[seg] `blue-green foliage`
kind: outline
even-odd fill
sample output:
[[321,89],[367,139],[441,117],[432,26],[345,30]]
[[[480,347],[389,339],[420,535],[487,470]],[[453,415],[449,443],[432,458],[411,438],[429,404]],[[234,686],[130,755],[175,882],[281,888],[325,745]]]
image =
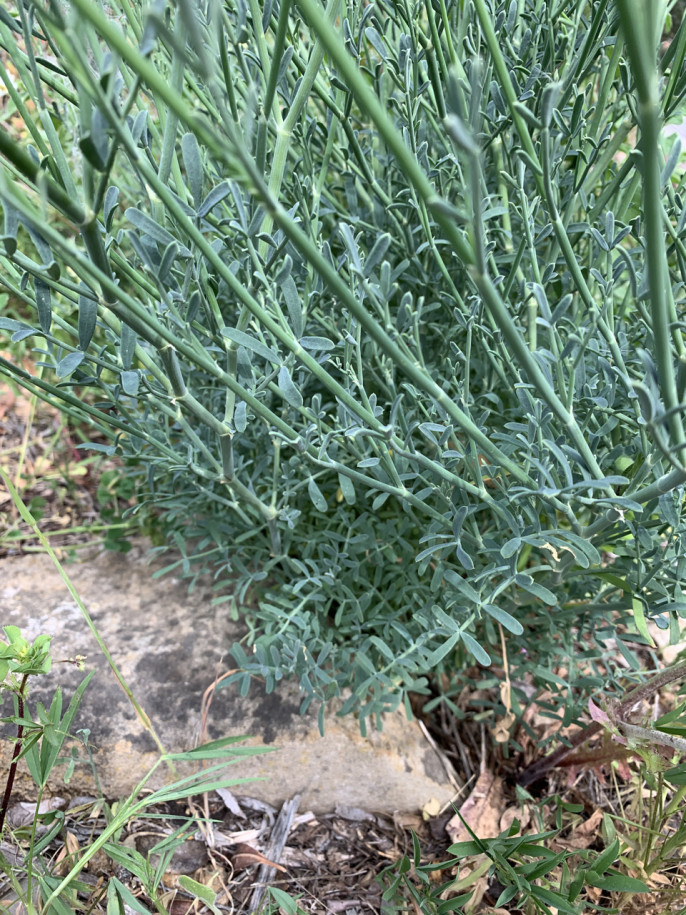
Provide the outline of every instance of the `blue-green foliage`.
[[[70,158],[61,163],[49,134],[37,161],[52,183],[68,189],[65,168],[98,218],[96,236],[69,243],[31,219],[31,205],[4,188],[6,287],[37,308],[33,334],[51,372],[45,391],[86,396],[92,420],[126,460],[121,472],[138,481],[136,517],[155,521],[183,558],[170,569],[213,574],[220,613],[229,598],[250,623],[250,645],[233,649],[243,691],[257,675],[270,691],[284,675],[298,676],[306,705],[350,690],[343,707],[366,719],[427,689],[427,678],[478,663],[503,663],[499,626],[505,634],[511,676],[570,690],[564,720],[574,717],[573,697],[614,677],[598,663],[605,639],[613,637],[632,668],[638,665],[631,644],[646,644],[645,617],[674,628],[683,612],[682,441],[664,414],[664,356],[656,356],[645,262],[639,152],[630,150],[635,111],[633,80],[613,5],[601,0],[329,3],[329,32],[364,79],[362,95],[331,48],[317,45],[316,3],[176,4],[158,3],[127,16],[128,58],[101,20],[78,1],[64,14],[35,12],[38,26],[51,34],[60,67],[41,70],[59,115],[51,115]],[[681,234],[685,214],[677,151],[664,162],[663,200],[668,226],[670,365],[683,400],[686,357],[678,319],[686,270]],[[671,117],[684,93],[682,28],[662,66],[662,113]],[[38,176],[7,141],[1,151],[44,195]],[[378,99],[396,138],[389,136],[369,96]],[[56,190],[49,202],[76,223]],[[12,50],[12,33],[3,17],[3,43]],[[37,93],[26,66],[25,91]]]

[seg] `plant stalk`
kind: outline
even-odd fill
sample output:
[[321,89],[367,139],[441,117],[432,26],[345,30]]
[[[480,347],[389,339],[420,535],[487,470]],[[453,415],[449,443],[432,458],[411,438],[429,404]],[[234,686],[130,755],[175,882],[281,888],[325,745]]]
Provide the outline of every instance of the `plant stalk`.
[[[4,825],[12,794],[24,732],[24,725],[20,722],[17,726],[17,733],[15,738],[12,756],[5,788],[0,808],[0,835],[2,835]],[[17,704],[18,718],[23,719],[25,711],[24,706],[25,692],[29,674],[24,674],[22,678],[18,689],[16,693],[17,697]]]

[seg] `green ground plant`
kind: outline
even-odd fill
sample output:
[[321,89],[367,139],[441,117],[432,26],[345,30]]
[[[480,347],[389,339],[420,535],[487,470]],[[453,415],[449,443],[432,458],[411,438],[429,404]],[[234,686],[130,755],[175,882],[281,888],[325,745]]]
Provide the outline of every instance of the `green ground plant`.
[[[413,857],[405,856],[380,878],[386,883],[384,898],[391,912],[393,903],[400,907],[394,911],[406,911],[405,903],[410,898],[420,911],[429,915],[441,915],[445,912],[469,913],[480,910],[470,905],[474,885],[487,874],[502,886],[495,908],[503,912],[510,902],[527,915],[554,910],[572,915],[582,915],[589,911],[589,900],[582,892],[588,885],[615,894],[649,893],[649,887],[642,881],[622,873],[614,865],[620,853],[620,843],[617,838],[600,853],[593,851],[552,851],[548,846],[561,832],[560,828],[538,833],[520,830],[520,824],[516,822],[499,837],[459,842],[449,847],[447,859],[439,863],[422,864],[420,844],[415,839]],[[595,905],[592,910],[617,912],[616,897],[607,908]],[[447,870],[451,875],[449,879],[435,880],[435,874]],[[560,811],[567,806],[561,801]]]
[[[157,806],[245,783],[251,779],[229,777],[230,763],[238,758],[269,752],[269,748],[238,746],[243,737],[220,738],[179,753],[167,753],[145,713],[119,671],[62,566],[7,476],[0,471],[20,514],[52,558],[96,638],[113,672],[138,716],[154,738],[160,756],[127,797],[110,806],[104,796],[98,799],[106,816],[106,827],[72,853],[66,863],[56,860],[51,842],[65,833],[64,812],[43,808],[42,801],[57,779],[68,784],[76,762],[92,766],[96,786],[100,785],[86,738],[82,739],[87,751],[82,759],[72,750],[67,754],[65,744],[74,743],[79,705],[94,671],[87,674],[72,696],[64,714],[62,691],[58,686],[49,704],[38,703],[34,712],[29,691],[35,677],[48,675],[53,667],[49,635],[40,635],[31,643],[16,626],[3,626],[5,640],[0,639],[0,705],[9,697],[13,704],[13,713],[0,719],[15,732],[1,735],[12,743],[12,754],[4,786],[0,788],[0,869],[11,889],[4,888],[1,910],[30,915],[69,915],[81,911],[133,912],[150,915],[151,909],[126,884],[131,879],[138,881],[146,899],[160,915],[169,915],[167,892],[161,881],[175,851],[199,826],[194,816],[154,846],[146,856],[121,842],[123,828],[136,818],[155,817]],[[35,786],[35,812],[29,827],[11,828],[8,820],[19,761],[24,760]],[[94,895],[93,886],[79,879],[90,860],[101,850],[129,876],[111,876]],[[208,887],[182,875],[178,885],[201,905],[216,913],[216,894]],[[148,787],[159,767],[167,767],[174,775],[173,781],[154,791]],[[298,912],[296,900],[270,886],[275,900],[286,901],[293,913]],[[179,766],[190,768],[190,774],[179,777]]]
[[[4,358],[0,369],[95,431],[92,448],[121,455],[138,492],[137,518],[154,518],[181,557],[168,566],[191,577],[209,570],[227,612],[246,614],[249,644],[233,646],[241,691],[256,677],[271,691],[287,675],[299,679],[304,707],[344,694],[343,712],[356,711],[362,724],[442,679],[452,684],[469,665],[507,662],[511,679],[555,690],[550,713],[568,726],[593,690],[615,691],[617,674],[604,649],[612,637],[633,672],[641,667],[635,646],[651,647],[648,619],[677,635],[683,613],[685,438],[682,413],[686,368],[681,311],[686,280],[684,188],[677,170],[680,142],[661,140],[661,124],[678,115],[686,90],[684,25],[658,57],[664,5],[616,0],[379,0],[373,3],[307,0],[166,3],[21,1],[0,16],[0,43],[17,76],[0,71],[28,139],[0,133],[0,189],[4,218],[1,284],[32,311],[36,320],[1,319],[14,340],[31,339],[44,371],[36,380]],[[449,686],[435,699],[456,709]]]
[[[50,843],[64,831],[64,815],[54,810],[44,811],[41,802],[57,765],[67,763],[73,767],[74,756],[61,757],[64,743],[72,738],[73,722],[92,671],[74,693],[64,716],[61,689],[57,689],[48,709],[39,704],[36,715],[31,714],[27,703],[31,678],[51,671],[50,636],[40,636],[30,644],[14,625],[3,628],[7,641],[0,641],[0,693],[11,693],[15,703],[14,714],[1,719],[16,728],[12,761],[4,788],[0,810],[0,836],[10,839],[0,851],[0,870],[8,880],[14,897],[3,901],[3,910],[22,911],[29,915],[40,912],[61,915],[93,909],[104,901],[108,913],[129,909],[147,915],[152,911],[131,892],[120,877],[113,876],[102,889],[99,898],[92,898],[93,887],[78,878],[95,854],[102,850],[126,872],[136,878],[157,912],[167,915],[162,878],[174,852],[197,826],[194,818],[155,846],[147,857],[119,842],[123,827],[133,819],[151,815],[155,806],[247,781],[225,777],[227,766],[236,757],[264,753],[266,748],[234,746],[241,738],[221,738],[184,753],[163,754],[130,794],[111,808],[103,800],[108,825],[70,861],[66,874],[56,866]],[[35,813],[29,830],[10,830],[5,819],[10,807],[17,764],[23,758],[36,786]],[[141,795],[159,766],[191,764],[198,770],[164,787]],[[212,910],[215,894],[189,878],[180,878],[181,887]],[[209,762],[208,768],[198,768]]]
[[[509,903],[527,915],[552,910],[577,915],[587,912],[683,911],[684,886],[680,855],[686,835],[684,800],[686,793],[686,765],[678,761],[686,749],[683,702],[651,724],[626,720],[628,710],[635,708],[639,693],[606,710],[589,702],[593,725],[577,736],[587,739],[604,727],[609,739],[600,747],[576,759],[576,768],[604,766],[612,775],[614,801],[603,811],[603,823],[599,842],[601,847],[567,847],[558,840],[565,836],[572,838],[587,815],[584,803],[571,803],[565,795],[547,795],[538,801],[524,787],[518,786],[515,793],[521,810],[534,808],[533,825],[516,820],[498,836],[479,836],[466,824],[471,840],[451,844],[444,859],[426,862],[417,838],[413,836],[413,855],[405,855],[379,876],[389,911],[405,911],[409,900],[419,911],[432,915],[454,911],[468,915],[482,910],[484,884],[489,886],[496,911],[507,911]],[[646,696],[686,676],[686,666],[682,663],[636,688]],[[617,778],[616,761],[624,764],[624,791]],[[532,776],[541,777],[544,770],[540,764]],[[632,781],[625,782],[629,770]]]

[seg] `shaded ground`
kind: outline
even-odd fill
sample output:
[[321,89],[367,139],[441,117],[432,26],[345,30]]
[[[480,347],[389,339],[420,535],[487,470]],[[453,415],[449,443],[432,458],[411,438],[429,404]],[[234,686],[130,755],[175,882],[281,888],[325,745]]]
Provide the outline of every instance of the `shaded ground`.
[[[19,492],[27,506],[54,547],[59,548],[64,556],[88,544],[95,545],[104,542],[110,526],[102,517],[102,508],[113,510],[114,501],[107,491],[107,477],[102,474],[114,466],[78,449],[78,445],[58,410],[32,397],[0,375],[0,468]],[[23,523],[6,487],[0,484],[0,557],[37,549],[34,536]],[[98,473],[93,473],[94,463],[98,463]],[[24,366],[30,369],[30,363],[25,360]]]
[[[171,915],[181,915],[198,910],[192,896],[178,885],[178,876],[185,873],[217,893],[216,904],[236,912],[258,912],[269,900],[268,887],[280,888],[296,898],[303,912],[380,912],[382,887],[376,878],[381,871],[412,849],[410,827],[418,832],[427,850],[439,856],[447,843],[437,843],[419,816],[396,821],[352,808],[323,816],[297,810],[297,799],[284,805],[281,811],[249,798],[238,799],[225,791],[205,798],[198,808],[177,804],[152,809],[155,817],[131,821],[119,844],[147,855],[151,849],[181,828],[185,836],[160,881],[159,892]],[[63,874],[107,825],[102,803],[93,798],[74,798],[64,812],[64,829],[49,849],[58,874]],[[104,852],[98,852],[88,863],[81,877],[84,887],[78,903],[89,911],[104,911],[108,884],[113,877],[122,881],[136,899],[148,907],[152,902],[141,881],[135,878]],[[13,808],[11,816],[17,824],[32,817],[27,805]],[[15,825],[15,834],[20,835],[23,827]]]

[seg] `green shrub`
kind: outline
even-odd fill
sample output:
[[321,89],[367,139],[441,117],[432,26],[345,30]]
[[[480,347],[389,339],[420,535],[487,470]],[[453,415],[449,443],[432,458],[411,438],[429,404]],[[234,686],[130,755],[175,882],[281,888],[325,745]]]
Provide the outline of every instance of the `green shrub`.
[[215,575],[218,603],[230,598],[251,623],[251,652],[234,645],[241,690],[257,675],[270,691],[283,676],[298,677],[306,705],[351,690],[343,708],[365,719],[427,690],[427,676],[496,661],[558,692],[550,712],[571,721],[578,697],[613,680],[614,671],[598,664],[611,636],[633,669],[639,665],[630,643],[648,644],[647,618],[678,631],[685,566],[681,506],[686,472],[682,415],[686,361],[680,316],[686,272],[683,181],[677,170],[679,146],[660,139],[660,122],[678,112],[686,87],[684,26],[655,66],[661,26],[650,5],[602,0],[458,0],[353,2],[308,0],[152,3],[20,2],[0,17],[0,38],[19,76],[1,75],[26,126],[26,137],[0,133],[5,247],[1,285],[35,309],[36,322],[2,321],[16,339],[32,336],[46,381],[29,380],[5,360],[1,368],[96,429],[94,447],[121,454],[138,491],[137,517],[160,524],[183,558],[169,568]]

